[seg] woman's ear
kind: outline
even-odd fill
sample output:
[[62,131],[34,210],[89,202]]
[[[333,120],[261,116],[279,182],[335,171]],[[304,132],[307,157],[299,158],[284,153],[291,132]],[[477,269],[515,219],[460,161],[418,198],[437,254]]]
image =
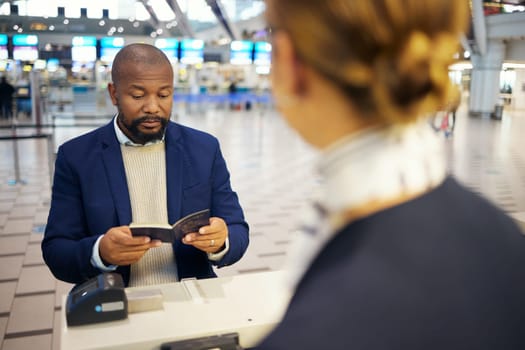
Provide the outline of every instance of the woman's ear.
[[289,35],[283,31],[277,31],[273,37],[272,43],[273,47],[272,78],[274,81],[274,86],[277,85],[279,92],[288,96],[298,98],[302,96],[306,90],[305,69],[304,65],[300,60],[297,55],[295,48]]

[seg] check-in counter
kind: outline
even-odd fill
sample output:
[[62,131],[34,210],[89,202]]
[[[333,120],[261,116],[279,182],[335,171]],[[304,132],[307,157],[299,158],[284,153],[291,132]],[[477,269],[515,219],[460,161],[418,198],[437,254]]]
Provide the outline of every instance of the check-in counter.
[[73,350],[86,349],[114,349],[130,350],[159,349],[161,344],[174,341],[206,336],[238,332],[240,345],[244,348],[253,347],[279,322],[289,301],[290,294],[285,284],[286,272],[282,271],[266,272],[200,280],[192,279],[170,284],[153,286],[128,288],[125,292],[134,292],[160,289],[163,296],[162,309],[130,313],[126,319],[88,325],[68,327],[65,314],[66,296],[62,304],[61,341],[61,349]]

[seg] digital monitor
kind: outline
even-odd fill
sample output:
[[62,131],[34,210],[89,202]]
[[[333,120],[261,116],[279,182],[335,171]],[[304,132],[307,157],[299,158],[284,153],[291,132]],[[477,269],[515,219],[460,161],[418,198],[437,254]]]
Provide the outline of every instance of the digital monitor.
[[203,40],[193,39],[183,39],[180,44],[180,62],[185,64],[189,64],[202,63],[204,60],[203,54],[204,48],[204,44]]
[[38,44],[38,39],[37,35],[18,34],[14,34],[12,38],[12,42],[14,46],[37,46]]
[[38,59],[38,47],[36,46],[14,46],[13,49],[13,58],[14,60],[25,61],[33,61],[37,59]]
[[95,36],[74,36],[72,39],[71,55],[72,61],[89,62],[93,62],[97,60],[97,40]]
[[16,34],[12,36],[13,50],[13,59],[21,61],[33,61],[38,59],[38,37],[35,35],[20,34]]
[[8,59],[8,50],[7,46],[0,46],[0,60],[4,60]]
[[8,42],[8,38],[7,34],[0,34],[0,60],[6,60],[9,58],[8,47],[7,48]]
[[230,45],[230,63],[233,64],[243,65],[247,65],[252,63],[253,48],[253,42],[247,41],[232,41]]
[[169,38],[159,38],[155,40],[155,46],[165,53],[168,58],[171,62],[177,62],[178,60],[178,41],[177,39]]
[[262,42],[256,42],[254,48],[254,63],[257,65],[264,65],[266,66],[271,64],[271,56],[272,46],[270,43],[261,41]]
[[120,37],[104,37],[100,39],[100,47],[103,48],[120,48],[124,47],[124,38]]
[[8,44],[8,38],[7,34],[0,34],[0,46],[7,46]]
[[72,39],[72,45],[73,47],[82,46],[91,46],[96,47],[97,43],[97,40],[95,36],[74,36]]
[[93,62],[97,60],[97,50],[96,46],[72,46],[71,49],[71,57],[72,61],[89,62]]
[[114,59],[114,58],[117,53],[124,45],[124,38],[118,37],[104,37],[100,39],[100,60],[105,63],[111,63]]
[[114,59],[114,58],[120,49],[121,48],[107,48],[109,47],[103,48],[101,46],[100,53],[100,60],[105,63],[112,63]]

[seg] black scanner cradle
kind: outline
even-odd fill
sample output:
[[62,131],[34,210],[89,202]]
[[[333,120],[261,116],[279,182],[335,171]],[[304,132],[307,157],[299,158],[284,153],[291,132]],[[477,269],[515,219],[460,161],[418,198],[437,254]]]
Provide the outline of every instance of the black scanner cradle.
[[128,303],[123,280],[120,274],[114,273],[103,273],[85,282],[74,287],[68,294],[66,304],[66,320],[68,326],[76,326],[104,322],[118,320],[127,318],[128,314]]

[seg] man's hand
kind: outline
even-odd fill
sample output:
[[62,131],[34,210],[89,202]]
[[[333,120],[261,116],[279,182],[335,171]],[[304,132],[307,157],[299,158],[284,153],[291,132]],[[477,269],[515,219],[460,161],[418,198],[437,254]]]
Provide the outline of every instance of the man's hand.
[[187,234],[182,240],[183,243],[193,246],[207,253],[216,253],[223,249],[223,246],[228,235],[228,228],[223,219],[216,217],[210,217],[210,225],[201,227],[198,232]]
[[136,262],[141,259],[144,254],[151,248],[157,247],[161,245],[161,242],[157,240],[151,240],[148,236],[134,237],[132,236],[129,226],[112,227],[106,232],[100,241],[99,249],[99,253],[104,262],[113,265],[128,265]]

